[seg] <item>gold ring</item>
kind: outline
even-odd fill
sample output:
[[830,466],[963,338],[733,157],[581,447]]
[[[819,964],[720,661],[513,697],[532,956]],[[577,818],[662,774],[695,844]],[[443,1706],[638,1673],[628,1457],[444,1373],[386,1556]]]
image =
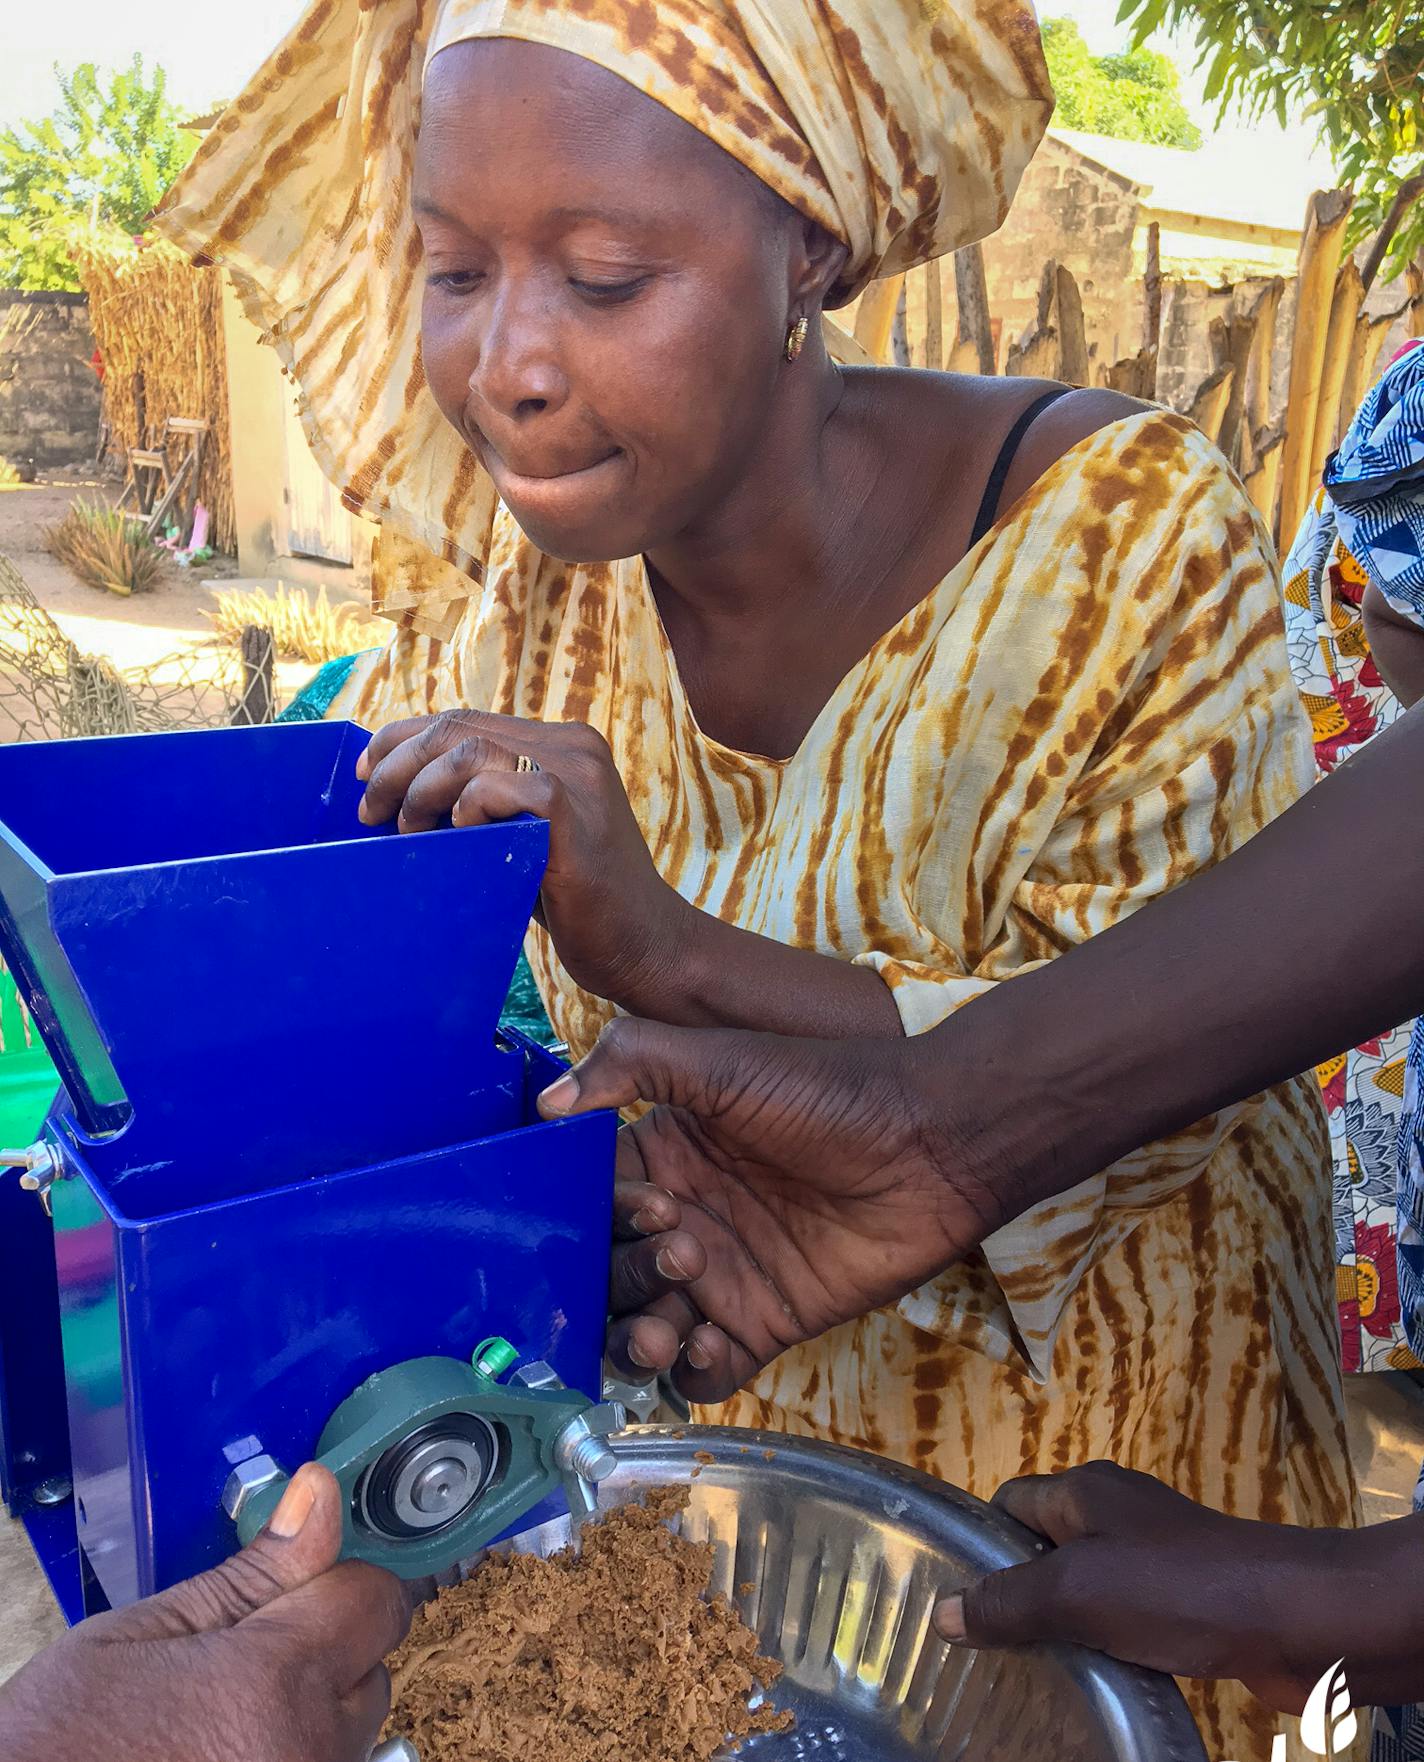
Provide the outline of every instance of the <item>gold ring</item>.
[[517,755],[516,768],[516,773],[537,773],[541,771],[540,765],[531,756],[524,754]]

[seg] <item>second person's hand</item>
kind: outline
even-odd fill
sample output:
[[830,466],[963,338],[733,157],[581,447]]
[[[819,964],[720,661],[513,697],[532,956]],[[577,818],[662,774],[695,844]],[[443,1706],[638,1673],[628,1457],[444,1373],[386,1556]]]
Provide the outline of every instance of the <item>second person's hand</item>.
[[1238,1680],[1278,1711],[1298,1715],[1318,1678],[1341,1658],[1356,1705],[1413,1703],[1424,1695],[1424,1666],[1418,1641],[1424,1619],[1420,1566],[1424,1564],[1424,1516],[1357,1530],[1316,1530],[1228,1516],[1198,1504],[1152,1477],[1100,1461],[1054,1475],[1026,1477],[1003,1486],[993,1503],[1057,1544],[1038,1559],[979,1579],[939,1606],[934,1625],[949,1641],[993,1649],[1053,1641],[1074,1641],[1134,1664],[1189,1678]]
[[[360,812],[368,825],[395,821],[404,834],[444,825],[475,826],[531,814],[550,823],[550,848],[537,911],[567,972],[584,990],[631,1007],[650,1009],[676,962],[676,952],[697,914],[657,873],[606,741],[588,725],[544,723],[465,709],[393,723],[374,734],[356,769],[366,788]],[[537,766],[519,770],[521,757]]]
[[338,1562],[342,1531],[342,1495],[332,1475],[311,1463],[294,1475],[268,1527],[253,1543],[214,1569],[122,1610],[88,1619],[24,1666],[0,1691],[0,1754],[9,1762],[154,1762],[366,1762],[389,1707],[390,1684],[383,1660],[405,1634],[410,1618],[410,1593],[394,1576],[362,1562]]
[[620,1019],[609,1026],[593,1053],[539,1099],[546,1118],[643,1101],[660,1104],[620,1134],[615,1209],[620,1240],[614,1250],[610,1352],[620,1370],[635,1377],[671,1372],[679,1392],[698,1403],[722,1401],[786,1349],[899,1298],[950,1265],[1020,1208],[959,1143],[933,1075],[939,1051],[910,1040],[808,1041],[728,1030],[690,1030]]

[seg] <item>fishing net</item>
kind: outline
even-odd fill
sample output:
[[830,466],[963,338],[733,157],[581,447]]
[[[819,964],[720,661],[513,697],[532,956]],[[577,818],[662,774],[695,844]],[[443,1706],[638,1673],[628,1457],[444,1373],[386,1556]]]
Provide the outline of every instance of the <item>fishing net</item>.
[[11,560],[0,552],[0,741],[53,739],[140,732],[154,732],[228,725],[234,720],[243,697],[242,670],[235,656],[219,647],[182,651],[140,667],[121,670],[105,657],[83,655],[36,599]]

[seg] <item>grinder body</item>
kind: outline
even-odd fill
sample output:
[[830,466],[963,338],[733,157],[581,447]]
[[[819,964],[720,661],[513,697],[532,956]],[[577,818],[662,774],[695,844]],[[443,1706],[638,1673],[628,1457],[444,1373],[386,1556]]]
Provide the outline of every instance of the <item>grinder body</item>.
[[542,1123],[533,1103],[563,1067],[545,1050],[496,1026],[547,854],[547,827],[535,821],[398,838],[361,826],[354,766],[367,735],[346,724],[317,724],[0,748],[0,948],[64,1081],[44,1130],[43,1201],[0,1170],[0,1492],[26,1523],[70,1617],[150,1594],[221,1559],[237,1542],[221,1493],[234,1468],[264,1452],[290,1469],[316,1452],[332,1414],[371,1376],[424,1357],[468,1362],[474,1341],[501,1333],[586,1402],[599,1399],[615,1122],[611,1116]]

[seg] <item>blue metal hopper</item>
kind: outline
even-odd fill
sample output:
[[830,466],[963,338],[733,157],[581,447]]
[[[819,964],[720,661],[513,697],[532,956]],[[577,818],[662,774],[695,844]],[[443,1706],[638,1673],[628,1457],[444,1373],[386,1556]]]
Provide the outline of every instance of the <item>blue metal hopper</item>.
[[[221,1557],[234,1543],[218,1499],[229,1468],[255,1440],[293,1466],[310,1453],[327,1417],[361,1380],[393,1363],[434,1353],[465,1358],[483,1336],[500,1333],[596,1400],[601,1360],[614,1125],[612,1118],[540,1123],[533,1098],[561,1067],[541,1049],[497,1026],[547,855],[547,826],[534,820],[406,837],[361,825],[355,763],[369,736],[351,724],[321,723],[0,747],[0,948],[65,1084],[45,1132],[56,1162],[51,1220],[12,1178],[0,1180],[0,1491],[29,1522],[72,1612],[147,1594]],[[74,1486],[70,1534],[53,1501],[64,1481]]]

